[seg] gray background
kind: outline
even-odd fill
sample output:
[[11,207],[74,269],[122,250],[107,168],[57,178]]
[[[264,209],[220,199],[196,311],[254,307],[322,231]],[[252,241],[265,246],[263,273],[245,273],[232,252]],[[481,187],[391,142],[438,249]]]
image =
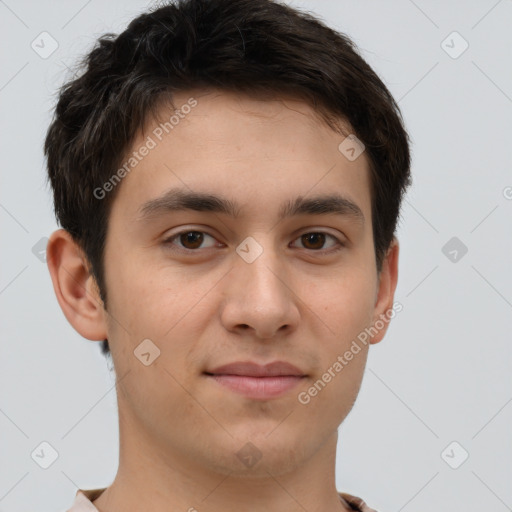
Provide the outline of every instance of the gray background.
[[[340,429],[337,472],[337,489],[363,497],[369,505],[383,512],[512,510],[512,383],[511,360],[512,276],[509,265],[512,248],[512,175],[511,171],[512,105],[512,4],[511,0],[447,1],[302,0],[289,3],[320,15],[329,25],[350,35],[398,100],[412,139],[414,185],[406,196],[398,235],[401,243],[400,270],[396,299],[404,305],[381,343],[372,347],[358,402]],[[0,83],[2,164],[1,171],[0,219],[2,230],[0,285],[2,352],[0,372],[0,511],[67,510],[77,489],[109,486],[117,470],[118,444],[114,376],[95,342],[84,340],[69,326],[56,301],[47,268],[33,252],[33,247],[57,227],[53,217],[51,196],[44,182],[43,138],[50,119],[57,87],[72,76],[68,69],[102,32],[119,31],[148,4],[141,1],[0,1],[1,56]],[[30,456],[43,440],[54,446],[59,458],[44,470]],[[30,45],[45,30],[59,43],[56,51],[44,60]],[[455,236],[456,262],[451,247],[441,250]],[[459,56],[465,42],[451,33],[456,30],[470,46]],[[466,451],[470,457],[456,469],[449,467],[460,464]],[[463,256],[461,243],[469,250]]]

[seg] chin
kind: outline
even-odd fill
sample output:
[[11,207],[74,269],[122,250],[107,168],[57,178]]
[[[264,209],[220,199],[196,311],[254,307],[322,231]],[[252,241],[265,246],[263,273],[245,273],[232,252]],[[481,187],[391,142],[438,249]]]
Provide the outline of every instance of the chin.
[[223,450],[219,452],[218,446],[210,452],[210,466],[217,472],[235,477],[246,478],[267,478],[271,475],[276,476],[290,472],[294,470],[305,462],[314,452],[315,448],[304,443],[304,439],[297,439],[293,441],[290,435],[278,435],[276,431],[269,435],[268,431],[246,436],[235,436]]

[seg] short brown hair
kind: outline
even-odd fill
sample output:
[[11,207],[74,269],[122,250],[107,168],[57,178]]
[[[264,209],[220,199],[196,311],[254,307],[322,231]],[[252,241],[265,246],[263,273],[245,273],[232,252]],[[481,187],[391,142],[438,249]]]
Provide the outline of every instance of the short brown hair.
[[[85,252],[106,309],[107,305],[103,260],[109,213],[119,186],[99,201],[93,190],[103,185],[118,167],[137,132],[165,98],[172,104],[172,93],[198,87],[214,88],[253,94],[265,92],[291,95],[307,101],[334,130],[340,119],[348,122],[353,133],[364,143],[371,173],[372,223],[377,269],[380,273],[383,260],[393,238],[399,216],[402,197],[411,180],[409,142],[398,105],[382,81],[360,55],[352,41],[346,36],[328,27],[316,17],[272,0],[178,0],[138,16],[118,35],[107,32],[77,66],[85,68],[82,74],[61,87],[54,117],[47,133],[44,148],[53,193],[56,218]],[[108,340],[103,340],[102,353],[109,354]]]

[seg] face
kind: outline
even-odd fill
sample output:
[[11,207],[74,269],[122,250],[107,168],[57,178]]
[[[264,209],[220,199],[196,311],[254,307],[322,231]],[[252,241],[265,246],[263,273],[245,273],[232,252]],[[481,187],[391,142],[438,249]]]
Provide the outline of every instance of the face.
[[[389,294],[381,300],[372,235],[369,169],[365,154],[350,162],[337,148],[345,137],[326,127],[305,103],[295,100],[259,100],[224,92],[200,91],[175,95],[175,107],[189,104],[167,134],[154,119],[134,141],[131,150],[147,154],[124,176],[112,207],[105,250],[105,271],[109,310],[103,316],[116,371],[122,444],[141,442],[147,450],[224,473],[261,474],[286,472],[311,458],[333,436],[351,408],[359,390],[369,346],[359,342],[359,351],[349,360],[344,356],[362,331],[389,307]],[[261,377],[262,365],[280,361],[296,368],[274,365],[274,376]],[[160,120],[168,120],[173,112],[162,105]],[[261,366],[239,366],[218,370],[221,366],[242,362]],[[261,457],[255,466],[239,454]]]

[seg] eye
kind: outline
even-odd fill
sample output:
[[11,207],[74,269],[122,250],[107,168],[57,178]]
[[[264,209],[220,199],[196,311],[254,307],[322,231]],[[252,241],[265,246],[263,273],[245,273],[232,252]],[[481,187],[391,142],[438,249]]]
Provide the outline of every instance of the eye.
[[[196,230],[184,230],[169,237],[163,241],[164,245],[169,246],[171,249],[186,252],[199,252],[196,250],[210,248],[216,246],[216,239],[212,236],[205,232]],[[297,240],[303,244],[303,248],[318,252],[326,251],[335,252],[345,246],[336,236],[323,232],[309,232],[301,235]],[[330,239],[331,243],[326,249],[325,244]],[[210,239],[209,245],[204,245],[204,243]]]
[[323,232],[308,232],[310,233],[305,233],[295,240],[299,240],[302,242],[306,249],[310,249],[314,251],[320,251],[325,249],[324,245],[327,238],[334,240],[334,244],[331,244],[330,248],[339,246],[331,252],[341,249],[344,245],[340,240],[333,235]]
[[214,247],[215,245],[215,238],[205,232],[193,230],[185,230],[187,231],[182,231],[166,239],[163,243],[167,245],[174,245],[174,241],[178,241],[180,245],[177,246],[178,250],[193,250],[201,248],[205,248],[205,246],[201,247],[201,246],[205,240],[205,237],[210,238],[214,242],[206,247]]

